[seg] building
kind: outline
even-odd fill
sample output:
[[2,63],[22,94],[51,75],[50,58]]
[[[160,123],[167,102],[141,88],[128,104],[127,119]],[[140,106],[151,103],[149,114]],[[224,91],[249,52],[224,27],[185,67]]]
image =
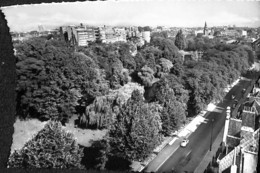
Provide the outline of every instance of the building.
[[203,30],[195,30],[194,33],[196,37],[198,34],[202,34],[203,36],[204,32]]
[[253,42],[252,43],[252,47],[255,52],[257,57],[258,57],[259,60],[260,58],[260,38],[259,38]]
[[190,51],[188,52],[181,50],[178,52],[181,54],[183,62],[185,63],[187,61],[191,61],[191,60],[195,61],[199,61],[201,58],[203,53],[200,51]]
[[227,172],[228,169],[232,173],[252,173],[256,172],[256,168],[258,160],[258,155],[257,155],[259,148],[259,124],[260,110],[260,93],[259,82],[257,81],[247,99],[240,107],[239,111],[231,117],[226,119],[223,141],[225,148],[224,152],[220,154],[218,158],[219,168],[219,172]]
[[150,43],[150,37],[151,39],[150,33],[151,35],[150,31],[143,31],[142,34],[143,39],[148,43]]
[[70,42],[71,45],[83,46],[87,46],[88,44],[88,42],[96,41],[96,36],[97,32],[95,28],[91,27],[83,26],[77,27],[73,25],[69,25],[71,26],[61,27],[60,30],[62,31],[60,31],[64,36],[66,41]]
[[39,32],[42,32],[46,30],[44,28],[43,25],[39,25],[38,28]]
[[222,36],[226,36],[235,37],[239,37],[241,35],[237,30],[231,29],[227,29],[229,30],[226,30],[222,32]]
[[247,31],[243,30],[242,31],[241,35],[247,37]]
[[207,26],[207,25],[206,21],[204,27],[203,32],[204,36],[208,36],[209,32]]
[[73,32],[75,35],[76,42],[78,43],[78,46],[87,46],[88,44],[88,42],[93,41],[91,42],[96,41],[95,31],[94,28],[90,28],[84,27],[86,28],[81,28],[75,29],[75,31]]

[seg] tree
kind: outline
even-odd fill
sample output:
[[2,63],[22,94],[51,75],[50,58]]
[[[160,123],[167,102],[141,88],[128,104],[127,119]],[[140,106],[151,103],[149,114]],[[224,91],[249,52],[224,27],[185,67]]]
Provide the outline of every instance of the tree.
[[187,50],[190,51],[195,51],[196,49],[195,41],[193,39],[189,39],[188,41],[187,39]]
[[63,71],[66,65],[66,60],[71,59],[70,51],[63,42],[52,40],[46,41],[45,39],[35,38],[24,42],[19,45],[16,64],[17,68],[16,73],[17,71],[17,114],[24,117],[29,117],[27,116],[36,117],[42,119],[57,119],[62,121],[66,120],[72,110],[72,102],[70,102],[72,95],[69,91],[65,92],[72,84],[71,80],[66,80]]
[[134,91],[131,97],[123,107],[121,108],[120,113],[117,118],[117,122],[113,125],[109,133],[110,139],[111,153],[117,156],[124,158],[128,160],[142,160],[146,158],[159,143],[161,141],[160,128],[160,117],[158,111],[159,107],[155,105],[150,105],[143,102],[143,98],[139,91]]
[[16,150],[10,157],[8,163],[8,167],[19,168],[52,168],[73,169],[71,168],[79,169],[83,169],[83,166],[81,164],[81,159],[83,156],[83,150],[78,145],[72,133],[69,133],[62,129],[61,123],[55,122],[48,122],[45,126],[35,137],[26,143],[24,147],[20,150]]
[[186,47],[185,43],[186,44],[185,42],[185,38],[182,32],[182,30],[179,30],[176,36],[175,41],[175,45],[181,50],[185,49],[185,45]]
[[155,74],[159,77],[163,77],[162,76],[169,73],[171,68],[173,67],[173,65],[171,61],[167,59],[163,58],[162,57],[159,61],[159,65],[157,65],[157,74]]
[[94,167],[99,170],[105,170],[106,168],[106,163],[108,162],[110,155],[109,153],[112,152],[109,150],[111,150],[110,148],[108,136],[106,135],[104,139],[98,141],[94,141],[91,147],[98,151],[97,155],[95,159],[96,163]]
[[175,46],[174,41],[173,41],[170,39],[165,39],[161,37],[157,37],[153,39],[151,43],[154,47],[156,47],[161,51],[157,53],[160,56],[155,56],[159,58],[156,58],[156,62],[157,61],[161,58],[164,58],[169,60],[173,63],[177,60],[181,58],[179,53],[178,52],[178,48]]
[[181,78],[183,76],[185,68],[184,67],[181,61],[179,60],[180,61],[176,61],[173,65],[173,66],[170,70],[171,74],[175,74],[174,75]]
[[91,128],[96,129],[110,129],[110,126],[115,123],[116,119],[116,117],[119,113],[119,108],[123,106],[122,105],[126,103],[129,98],[130,98],[133,91],[136,90],[141,90],[139,91],[143,93],[144,91],[143,87],[135,83],[129,83],[116,90],[111,90],[108,94],[101,96],[96,97],[92,103],[85,108],[85,116],[83,117],[82,126],[83,127]]
[[138,75],[141,80],[143,85],[146,87],[148,87],[152,85],[154,78],[153,74],[154,74],[153,70],[145,65],[140,71],[139,73],[138,71]]
[[[155,89],[154,92],[154,101],[158,101],[162,106],[163,107],[161,115],[162,125],[162,133],[167,136],[172,132],[180,127],[180,125],[184,123],[186,119],[186,108],[187,110],[186,104],[188,97],[187,99],[187,94],[188,94],[185,90],[181,91],[183,92],[183,97],[180,96],[178,92],[178,97],[175,96],[175,92],[174,91],[170,86],[170,84],[174,86],[173,81],[169,81],[165,76],[164,78],[160,79],[161,80],[154,84]],[[177,91],[177,88],[174,89]]]

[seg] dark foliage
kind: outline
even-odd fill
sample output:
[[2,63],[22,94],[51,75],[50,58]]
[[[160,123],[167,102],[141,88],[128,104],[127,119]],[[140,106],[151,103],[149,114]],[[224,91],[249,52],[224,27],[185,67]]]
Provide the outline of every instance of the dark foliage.
[[35,137],[26,143],[24,147],[20,150],[14,152],[10,157],[8,163],[8,167],[19,168],[58,168],[69,169],[73,168],[78,169],[84,169],[80,162],[83,155],[83,151],[78,145],[73,135],[74,134],[69,133],[62,129],[61,123],[55,122],[49,122]]

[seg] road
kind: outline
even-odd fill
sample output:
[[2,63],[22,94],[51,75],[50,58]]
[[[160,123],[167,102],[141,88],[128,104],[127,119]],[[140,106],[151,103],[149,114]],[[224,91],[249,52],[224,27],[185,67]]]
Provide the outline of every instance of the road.
[[[149,163],[144,171],[147,172],[170,172],[173,170],[178,173],[187,172],[193,172],[200,163],[200,162],[204,156],[210,148],[211,136],[212,132],[212,141],[214,141],[221,130],[224,127],[226,115],[226,110],[227,106],[231,106],[235,102],[231,98],[232,95],[235,95],[235,97],[240,103],[246,98],[242,99],[242,88],[248,88],[252,81],[248,80],[240,80],[240,82],[231,89],[227,94],[222,102],[217,105],[217,111],[209,112],[204,116],[208,121],[199,125],[197,129],[188,137],[190,143],[184,148],[179,146],[182,139],[176,140],[175,144],[166,146],[163,152],[158,154],[158,156],[153,161]],[[161,155],[168,152],[168,158]]]

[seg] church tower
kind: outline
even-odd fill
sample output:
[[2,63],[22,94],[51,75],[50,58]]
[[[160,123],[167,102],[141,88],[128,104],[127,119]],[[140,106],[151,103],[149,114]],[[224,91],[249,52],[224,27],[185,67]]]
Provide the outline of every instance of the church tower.
[[204,30],[203,31],[204,35],[208,35],[208,32],[207,23],[205,22]]

